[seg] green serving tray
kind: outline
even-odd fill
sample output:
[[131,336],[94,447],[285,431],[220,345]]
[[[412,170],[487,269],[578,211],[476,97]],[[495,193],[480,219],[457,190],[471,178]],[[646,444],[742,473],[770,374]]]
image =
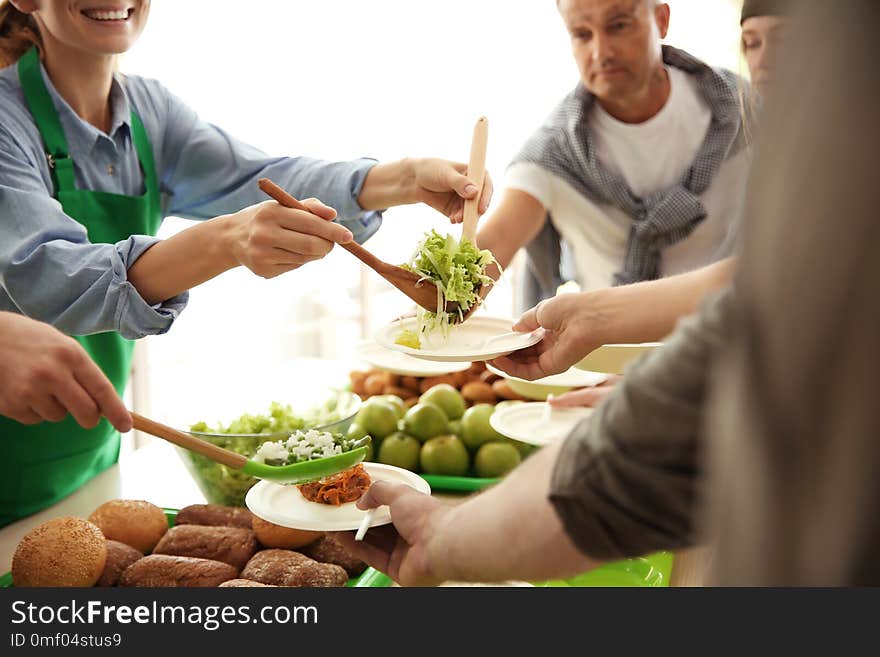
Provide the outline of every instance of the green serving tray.
[[[363,587],[376,588],[389,587],[393,583],[390,577],[368,566],[367,569],[357,577],[349,579],[346,586],[349,587],[365,588]],[[8,572],[0,577],[0,588],[9,588],[13,587],[13,581],[11,572]],[[174,525],[178,509],[162,508],[168,521],[169,527]]]
[[607,564],[588,572],[568,579],[533,583],[539,587],[668,587],[674,560],[672,552],[658,552],[644,557],[623,560]]
[[418,473],[431,487],[432,491],[476,492],[500,482],[500,478],[482,478],[462,476],[436,475]]

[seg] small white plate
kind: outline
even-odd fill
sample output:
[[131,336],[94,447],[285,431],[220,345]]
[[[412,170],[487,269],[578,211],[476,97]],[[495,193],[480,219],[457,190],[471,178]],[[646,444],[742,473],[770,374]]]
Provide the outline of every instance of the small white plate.
[[494,373],[506,379],[524,383],[545,386],[576,388],[592,387],[603,383],[608,379],[609,375],[605,373],[583,370],[573,366],[564,372],[531,381],[513,376],[487,363],[487,369]]
[[585,407],[568,407],[553,409],[549,412],[549,417],[545,419],[546,402],[532,402],[514,405],[496,411],[490,415],[490,425],[501,434],[515,440],[535,445],[544,445],[565,438],[580,421],[590,416],[594,409]]
[[652,342],[650,343],[624,344],[606,344],[599,347],[577,363],[575,367],[584,370],[617,374],[622,374],[629,363],[649,351],[662,346],[663,342]]
[[470,367],[471,362],[437,362],[413,357],[401,352],[388,349],[372,341],[365,341],[357,348],[357,355],[361,360],[375,368],[403,376],[423,377],[434,376],[463,371]]
[[[366,511],[358,509],[355,502],[334,506],[306,500],[295,485],[286,486],[263,480],[253,486],[246,495],[245,504],[258,517],[281,526],[298,529],[316,531],[336,531],[357,530]],[[369,462],[365,462],[364,467],[373,482],[382,481],[406,484],[420,492],[430,494],[430,487],[427,482],[415,473],[394,466]],[[370,526],[386,525],[391,522],[389,507],[383,506],[376,509]]]
[[538,343],[544,336],[544,329],[539,329],[530,333],[519,333],[487,342],[491,338],[508,333],[512,330],[513,320],[483,316],[475,316],[461,324],[450,327],[448,335],[444,337],[438,333],[420,337],[422,349],[417,349],[394,343],[403,330],[417,331],[417,320],[413,317],[401,318],[381,328],[375,335],[376,342],[386,348],[422,359],[444,362],[468,362],[489,360]]

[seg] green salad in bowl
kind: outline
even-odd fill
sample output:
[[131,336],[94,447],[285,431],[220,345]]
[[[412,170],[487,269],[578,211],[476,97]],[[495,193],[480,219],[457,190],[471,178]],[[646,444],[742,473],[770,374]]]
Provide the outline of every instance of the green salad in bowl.
[[[297,431],[315,430],[335,435],[345,435],[361,405],[360,396],[345,390],[333,393],[326,401],[301,411],[295,409],[289,404],[272,401],[267,412],[258,414],[246,413],[227,423],[208,424],[204,420],[190,425],[188,432],[202,439],[229,450],[251,458],[257,454],[264,443],[284,441]],[[186,466],[209,503],[237,506],[243,506],[246,493],[258,480],[251,476],[217,463],[191,451],[177,448]]]

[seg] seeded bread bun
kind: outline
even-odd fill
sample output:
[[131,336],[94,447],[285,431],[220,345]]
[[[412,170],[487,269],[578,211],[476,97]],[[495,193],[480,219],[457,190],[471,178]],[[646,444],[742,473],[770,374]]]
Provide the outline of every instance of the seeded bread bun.
[[310,544],[323,536],[323,532],[294,529],[280,526],[253,515],[252,522],[254,534],[261,545],[267,548],[294,549]]
[[99,528],[107,539],[119,541],[131,546],[145,554],[151,552],[168,529],[167,517],[160,508],[148,502],[140,500],[122,500],[118,499],[106,502],[100,506],[90,515],[89,520]]
[[13,582],[16,587],[91,587],[99,580],[106,562],[107,552],[105,537],[97,526],[81,518],[69,517],[59,517],[43,523],[26,534],[18,544],[12,560],[12,570]]

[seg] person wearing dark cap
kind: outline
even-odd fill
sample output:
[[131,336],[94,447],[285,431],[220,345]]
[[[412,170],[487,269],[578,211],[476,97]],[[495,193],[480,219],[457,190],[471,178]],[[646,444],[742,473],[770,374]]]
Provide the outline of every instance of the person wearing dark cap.
[[765,96],[773,79],[773,73],[776,54],[783,42],[788,15],[791,11],[790,2],[783,0],[744,0],[741,18],[742,35],[741,45],[749,70],[752,83],[760,95]]
[[[736,270],[736,258],[730,257],[699,269],[658,280],[561,296],[542,302],[540,316],[536,307],[525,313],[514,329],[529,332],[540,326],[552,331],[553,338],[542,342],[528,354],[522,354],[516,362],[505,357],[494,365],[520,378],[536,379],[563,371],[571,364],[561,354],[570,354],[575,361],[605,343],[658,341],[670,334],[680,318],[694,312],[705,295],[729,285]],[[788,0],[744,0],[741,17],[741,46],[755,93],[748,95],[748,112],[755,109],[750,103],[762,103],[773,84],[778,52],[783,44],[785,29],[793,8]],[[551,403],[555,406],[594,406],[607,396],[617,379],[610,379],[607,385],[574,391],[555,397]]]

